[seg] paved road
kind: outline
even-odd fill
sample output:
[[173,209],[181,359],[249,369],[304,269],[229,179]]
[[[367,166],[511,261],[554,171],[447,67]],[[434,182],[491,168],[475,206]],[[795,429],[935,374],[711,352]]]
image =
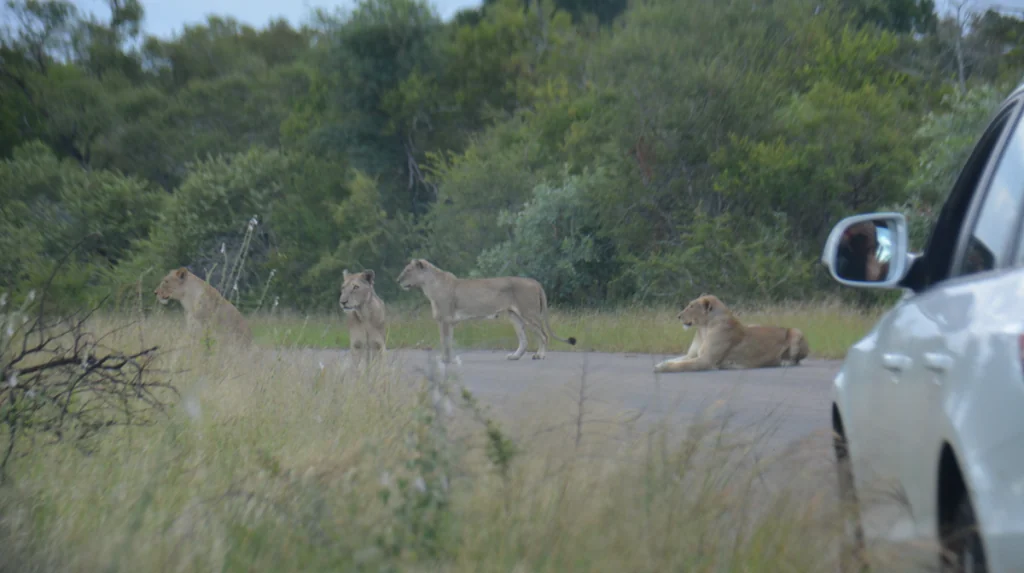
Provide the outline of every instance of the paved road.
[[[512,414],[524,407],[536,408],[536,399],[554,395],[578,396],[582,379],[589,402],[605,413],[636,417],[640,427],[659,422],[684,425],[692,421],[710,406],[716,404],[716,416],[731,416],[729,423],[737,427],[772,424],[775,430],[769,442],[777,447],[819,432],[830,432],[829,402],[831,382],[840,365],[839,361],[806,360],[800,366],[746,370],[726,370],[692,373],[654,374],[653,365],[668,356],[663,355],[562,352],[548,352],[546,360],[532,360],[529,353],[518,361],[507,361],[503,351],[462,351],[448,370],[481,399]],[[390,359],[411,376],[424,371],[429,363],[428,352],[420,350],[389,350]],[[341,359],[346,351],[314,351],[321,363]]]

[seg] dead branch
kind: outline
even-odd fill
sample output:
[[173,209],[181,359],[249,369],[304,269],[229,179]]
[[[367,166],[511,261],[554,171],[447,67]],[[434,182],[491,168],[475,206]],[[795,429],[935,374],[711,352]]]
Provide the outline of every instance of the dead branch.
[[[163,412],[177,391],[153,365],[159,354],[157,345],[130,352],[108,346],[104,342],[127,327],[117,327],[113,331],[98,336],[90,328],[89,321],[105,302],[65,317],[47,315],[45,308],[49,286],[56,275],[56,269],[47,280],[34,309],[32,295],[19,312],[0,316],[0,427],[6,428],[6,439],[0,464],[0,482],[5,478],[8,465],[16,451],[16,444],[21,437],[45,434],[52,437],[51,443],[74,440],[76,447],[85,448],[84,440],[109,427],[149,425],[154,421],[152,414]],[[58,264],[58,268],[68,259],[66,255]]]

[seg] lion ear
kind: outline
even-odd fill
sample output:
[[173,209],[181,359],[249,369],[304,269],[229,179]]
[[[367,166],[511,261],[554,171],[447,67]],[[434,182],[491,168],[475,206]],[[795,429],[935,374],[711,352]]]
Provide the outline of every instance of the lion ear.
[[712,304],[710,300],[710,299],[705,298],[704,300],[703,298],[703,304],[705,311],[710,312],[712,309]]
[[367,282],[372,286],[374,281],[375,274],[373,270],[368,269],[363,272],[364,277]]
[[417,268],[422,269],[424,268],[424,261],[421,259],[416,259],[415,262]]
[[179,279],[180,279],[184,280],[187,276],[188,271],[185,267],[181,267],[175,271],[175,276]]

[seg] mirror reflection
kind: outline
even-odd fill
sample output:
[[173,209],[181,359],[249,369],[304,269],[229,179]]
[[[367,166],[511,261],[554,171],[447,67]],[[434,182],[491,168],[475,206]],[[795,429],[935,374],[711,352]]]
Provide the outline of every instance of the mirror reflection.
[[888,222],[883,219],[868,221],[863,221],[850,225],[844,232],[839,244],[836,260],[836,272],[839,277],[845,280],[865,282],[882,282],[888,278],[892,250],[891,233]]

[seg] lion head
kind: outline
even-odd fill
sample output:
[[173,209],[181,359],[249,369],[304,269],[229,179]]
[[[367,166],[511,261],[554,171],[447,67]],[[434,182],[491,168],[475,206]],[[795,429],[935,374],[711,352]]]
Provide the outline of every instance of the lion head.
[[373,292],[374,278],[375,274],[373,270],[366,270],[362,272],[350,274],[347,270],[343,270],[343,280],[339,300],[339,304],[344,312],[349,312],[356,311],[362,308],[364,304],[372,298]]
[[688,329],[693,326],[706,326],[714,315],[726,309],[725,305],[716,296],[708,294],[704,294],[688,303],[682,311],[678,313],[677,318],[682,321],[684,329]]
[[175,300],[182,301],[185,295],[189,272],[184,266],[168,273],[161,281],[159,285],[153,292],[161,304],[168,304],[171,299]]
[[407,264],[398,277],[397,281],[400,287],[404,290],[409,290],[410,288],[422,286],[427,280],[432,269],[432,265],[427,261],[423,259],[413,259]]

